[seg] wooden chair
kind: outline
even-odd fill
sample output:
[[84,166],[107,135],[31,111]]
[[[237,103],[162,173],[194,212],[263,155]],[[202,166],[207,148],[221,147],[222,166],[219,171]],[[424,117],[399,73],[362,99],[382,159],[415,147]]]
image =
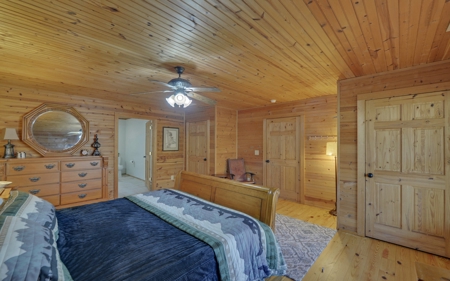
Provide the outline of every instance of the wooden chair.
[[246,172],[246,171],[243,158],[239,158],[241,159],[227,159],[227,173],[230,175],[231,179],[241,182],[246,183],[250,183],[255,184],[254,176],[255,174],[251,172]]

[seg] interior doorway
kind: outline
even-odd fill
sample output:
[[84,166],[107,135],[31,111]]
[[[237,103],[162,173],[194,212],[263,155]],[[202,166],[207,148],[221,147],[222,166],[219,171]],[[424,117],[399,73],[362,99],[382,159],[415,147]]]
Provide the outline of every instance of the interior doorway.
[[[448,219],[450,212],[449,200],[450,196],[450,165],[448,158],[450,147],[448,140],[450,129],[449,113],[450,91],[438,92],[367,100],[358,104],[358,112],[365,113],[365,122],[360,122],[362,131],[358,133],[358,155],[365,158],[360,165],[359,180],[364,181],[365,190],[365,203],[358,205],[365,208],[365,235],[374,238],[450,258],[450,223]],[[364,212],[358,210],[359,214]]]
[[152,189],[153,165],[153,155],[155,139],[153,131],[156,121],[128,114],[116,114],[116,127],[114,172],[114,198],[117,198],[139,193],[146,192]]
[[276,187],[280,189],[280,198],[302,203],[304,202],[303,189],[304,168],[303,161],[304,156],[303,131],[303,116],[268,119],[264,119],[264,156],[263,160],[264,170],[264,186]]
[[187,122],[186,125],[186,145],[187,149],[186,160],[186,171],[209,175],[209,166],[210,144],[210,123],[209,119],[204,121],[194,122]]

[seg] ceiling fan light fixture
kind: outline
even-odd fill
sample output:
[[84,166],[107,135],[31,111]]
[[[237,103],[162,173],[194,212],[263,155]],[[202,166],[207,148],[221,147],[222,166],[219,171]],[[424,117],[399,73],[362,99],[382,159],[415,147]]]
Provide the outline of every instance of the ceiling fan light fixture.
[[166,100],[173,108],[175,104],[174,95],[172,95],[168,98],[166,98]]
[[188,98],[185,94],[183,90],[177,90],[175,94],[170,96],[169,98],[166,98],[166,101],[173,107],[175,107],[175,104],[182,108],[182,106],[185,108],[191,104],[192,102],[192,100]]

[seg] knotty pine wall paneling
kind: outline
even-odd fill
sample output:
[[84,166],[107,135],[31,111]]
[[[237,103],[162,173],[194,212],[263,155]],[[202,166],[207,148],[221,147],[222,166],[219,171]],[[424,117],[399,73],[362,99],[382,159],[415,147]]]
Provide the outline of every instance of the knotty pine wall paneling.
[[[60,92],[37,90],[33,88],[20,87],[1,82],[0,87],[0,129],[7,128],[15,128],[20,138],[22,131],[22,116],[43,103],[55,103],[74,107],[80,113],[90,122],[90,141],[79,149],[88,149],[91,153],[93,149],[91,146],[95,134],[98,134],[99,141],[101,145],[99,149],[102,155],[109,158],[108,175],[108,190],[109,198],[113,198],[114,194],[114,179],[115,155],[118,151],[115,147],[115,112],[122,112],[149,117],[154,120],[158,120],[160,126],[167,125],[176,126],[180,126],[180,136],[184,136],[184,111],[171,109],[170,106],[160,105],[149,103],[145,104],[131,103],[124,98],[123,101],[114,101],[84,96],[71,95]],[[177,171],[183,169],[183,165],[178,162],[184,163],[183,157],[184,153],[184,140],[180,141],[180,150],[177,156],[176,165],[167,165],[168,160],[165,154],[160,155],[161,159],[166,159],[166,161],[160,161],[157,165],[157,178],[163,182],[155,184],[165,185],[164,181],[165,177],[160,174],[176,174]],[[27,157],[40,157],[42,156],[20,140],[12,140],[16,152],[22,151],[27,153]],[[1,140],[0,145],[3,146],[6,142]],[[162,148],[162,143],[156,145]],[[0,156],[4,153],[2,149]]]
[[196,122],[210,120],[210,145],[209,166],[210,164],[209,171],[210,175],[215,173],[215,157],[216,143],[215,132],[216,128],[215,119],[216,118],[215,113],[215,107],[210,106],[208,107],[196,108],[192,107],[188,107],[185,112],[185,124],[189,122]]
[[[154,171],[153,179],[155,180],[155,189],[168,188],[173,188],[175,183],[175,177],[179,171],[184,170],[185,160],[185,131],[184,120],[174,121],[176,120],[158,119],[156,120],[157,134],[157,152],[156,167]],[[163,151],[163,127],[179,128],[179,151]]]
[[[337,95],[331,95],[322,97],[306,99],[290,103],[277,104],[259,108],[238,111],[238,158],[244,158],[246,165],[246,169],[256,174],[255,178],[258,184],[263,184],[263,119],[278,118],[294,116],[304,116],[305,120],[305,130],[303,135],[305,146],[304,164],[305,174],[304,185],[305,204],[332,209],[335,203],[335,198],[334,157],[326,156],[326,140],[315,140],[307,138],[314,136],[335,136],[337,133]],[[255,150],[259,150],[259,155],[255,155]]]
[[339,151],[339,191],[338,214],[338,228],[343,229],[364,235],[364,225],[357,223],[358,216],[365,216],[364,209],[358,208],[357,203],[358,189],[365,187],[357,186],[357,103],[357,96],[363,94],[368,94],[381,91],[380,98],[410,94],[417,94],[437,91],[450,90],[450,61],[446,61],[429,64],[367,76],[338,81],[339,91],[338,95],[339,101],[339,113],[340,117],[339,130],[339,138],[340,142]]
[[215,173],[220,174],[226,173],[226,159],[235,159],[237,156],[237,112],[236,110],[219,107],[216,107],[216,140]]

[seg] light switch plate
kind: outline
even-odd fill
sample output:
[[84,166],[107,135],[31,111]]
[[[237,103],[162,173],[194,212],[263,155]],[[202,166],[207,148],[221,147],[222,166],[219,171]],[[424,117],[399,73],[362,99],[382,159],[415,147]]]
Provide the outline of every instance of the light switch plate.
[[255,155],[259,155],[259,150],[255,150]]

